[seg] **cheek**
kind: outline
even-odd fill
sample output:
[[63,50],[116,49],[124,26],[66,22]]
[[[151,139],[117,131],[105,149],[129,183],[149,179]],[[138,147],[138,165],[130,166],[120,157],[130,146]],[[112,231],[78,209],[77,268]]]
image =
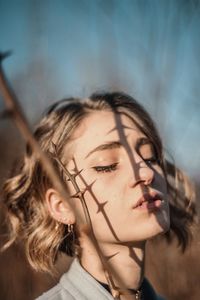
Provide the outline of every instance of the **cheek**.
[[[71,198],[70,202],[71,202],[77,218],[77,222],[80,224],[85,222],[87,218],[86,213],[84,201],[86,205],[89,212],[90,216],[93,220],[103,208],[103,203],[107,202],[106,198],[109,194],[106,188],[98,178],[93,177],[88,178],[90,176],[85,176],[86,174],[81,175],[83,176],[78,176],[76,179],[76,183],[78,188],[83,194],[83,199],[80,199],[76,197]],[[71,196],[75,196],[77,192],[74,186],[71,182],[68,182],[68,188]],[[85,178],[87,178],[87,181],[86,180]]]
[[[103,180],[97,179],[94,183],[89,184],[86,188],[86,192],[84,194],[84,199],[85,201],[91,217],[94,221],[98,221],[95,219],[99,219],[103,212],[109,213],[112,200],[118,197],[116,195],[116,191],[113,191],[112,185],[107,183]],[[77,209],[83,211],[83,207],[80,204],[80,200],[77,205]],[[85,189],[85,186],[82,188]]]
[[[75,179],[75,184],[74,184],[70,181],[67,182],[67,186],[70,196],[69,202],[70,202],[75,213],[76,219],[76,223],[81,224],[85,223],[87,219],[87,215],[86,217],[85,212],[84,206],[85,208],[84,201],[85,200],[87,204],[88,193],[89,194],[91,194],[92,193],[87,191],[90,189],[91,189],[91,187],[81,176],[81,179],[78,175]],[[83,193],[83,197],[79,197],[78,195],[78,191],[79,192]]]
[[155,188],[161,192],[165,195],[167,195],[167,182],[165,178],[164,174],[161,168],[158,168],[154,170],[155,172],[155,178],[154,182]]
[[[118,201],[116,200],[120,197],[123,197],[123,190],[120,186],[121,182],[121,176],[120,179],[116,176],[113,176],[113,173],[107,174],[99,174],[95,173],[88,169],[84,169],[79,176],[76,177],[76,181],[77,185],[81,192],[84,192],[84,198],[91,217],[94,222],[97,222],[102,216],[102,211],[104,211],[107,216],[113,213],[116,208]],[[73,206],[77,217],[77,221],[79,224],[85,222],[85,215],[83,206],[80,199],[76,198],[72,198],[70,202],[73,202]],[[68,182],[69,191],[71,196],[76,194],[76,190],[71,182]]]

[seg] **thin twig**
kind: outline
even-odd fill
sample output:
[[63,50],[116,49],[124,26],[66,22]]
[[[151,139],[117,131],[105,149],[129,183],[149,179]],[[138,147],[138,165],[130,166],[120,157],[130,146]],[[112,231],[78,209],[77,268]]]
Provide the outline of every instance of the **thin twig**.
[[108,284],[114,298],[115,299],[119,299],[120,294],[116,286],[115,285],[111,275],[108,269],[103,255],[100,248],[97,240],[95,236],[91,219],[87,205],[84,196],[84,192],[81,191],[76,181],[76,177],[80,174],[82,170],[77,172],[76,174],[71,174],[59,158],[57,152],[57,148],[55,144],[53,144],[54,152],[54,158],[56,161],[73,185],[76,192],[72,197],[81,199],[80,200],[84,211],[85,219],[86,217],[86,222],[90,229],[92,240],[96,250],[99,257],[104,270],[104,273],[106,277]]
[[[41,149],[30,128],[29,124],[23,112],[16,95],[9,84],[2,67],[2,63],[3,59],[10,55],[10,51],[4,53],[0,53],[0,90],[2,94],[6,106],[6,110],[1,115],[1,117],[9,117],[14,120],[16,125],[24,138],[34,152],[38,158],[43,168],[47,173],[49,178],[54,186],[64,199],[67,201],[70,197],[65,184],[62,179],[60,175],[54,167],[52,162],[47,155]],[[107,267],[107,264],[99,246],[98,242],[95,236],[90,216],[84,197],[84,193],[80,191],[75,179],[76,177],[81,171],[76,174],[71,174],[58,158],[56,151],[56,146],[54,145],[55,154],[55,158],[58,163],[67,176],[72,183],[75,189],[76,193],[73,197],[78,197],[82,204],[86,219],[86,222],[89,226],[91,230],[91,234],[94,245],[99,257],[102,264],[107,281],[114,299],[120,299],[120,294],[126,294],[126,292],[123,292],[115,286],[112,276]],[[69,205],[71,209],[71,206],[68,200]]]

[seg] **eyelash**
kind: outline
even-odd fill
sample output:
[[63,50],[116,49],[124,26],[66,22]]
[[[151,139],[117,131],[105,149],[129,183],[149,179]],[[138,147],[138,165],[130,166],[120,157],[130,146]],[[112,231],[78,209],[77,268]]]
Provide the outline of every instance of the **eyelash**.
[[106,173],[115,171],[117,168],[118,163],[114,163],[114,164],[103,166],[96,166],[92,168],[98,173]]
[[[117,168],[118,163],[114,163],[114,164],[103,166],[96,166],[92,168],[98,173],[107,173],[115,171]],[[158,157],[153,156],[153,157],[146,159],[143,160],[148,164],[148,165],[160,163],[159,162],[157,158]]]
[[148,165],[153,164],[157,164],[158,163],[159,165],[159,161],[157,157],[155,156],[152,157],[147,159],[144,159],[143,157],[143,159]]

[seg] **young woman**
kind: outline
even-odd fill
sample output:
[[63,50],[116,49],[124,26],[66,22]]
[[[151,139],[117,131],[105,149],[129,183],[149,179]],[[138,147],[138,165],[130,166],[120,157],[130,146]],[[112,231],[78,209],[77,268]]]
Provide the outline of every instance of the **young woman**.
[[[37,127],[34,134],[41,148],[51,159],[66,185],[69,197],[65,200],[44,171],[36,154],[28,147],[19,174],[7,180],[4,186],[4,201],[11,224],[10,235],[11,243],[19,236],[24,240],[28,260],[35,269],[53,272],[54,264],[60,251],[75,257],[69,271],[62,276],[59,283],[54,288],[42,295],[39,299],[65,300],[102,299],[161,299],[154,291],[149,282],[144,277],[145,244],[147,240],[164,233],[170,229],[169,202],[170,195],[175,195],[176,188],[169,181],[168,174],[161,141],[153,122],[148,114],[141,105],[128,95],[121,93],[93,94],[89,99],[66,99],[52,105]],[[171,227],[186,242],[188,234],[188,222],[183,216],[179,216],[178,221],[173,212],[173,205],[172,210]]]

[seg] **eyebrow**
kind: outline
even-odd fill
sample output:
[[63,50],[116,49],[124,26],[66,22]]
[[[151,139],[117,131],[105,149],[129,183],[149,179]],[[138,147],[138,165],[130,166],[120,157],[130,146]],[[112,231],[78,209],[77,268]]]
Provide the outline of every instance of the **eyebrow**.
[[112,142],[108,142],[100,145],[95,148],[88,153],[85,157],[85,159],[89,157],[92,154],[96,152],[101,151],[115,149],[119,149],[121,146],[122,148],[122,146],[121,142],[117,141],[110,141]]
[[138,148],[142,146],[143,145],[149,144],[153,144],[153,142],[147,137],[143,137],[139,139],[136,144],[136,148]]

